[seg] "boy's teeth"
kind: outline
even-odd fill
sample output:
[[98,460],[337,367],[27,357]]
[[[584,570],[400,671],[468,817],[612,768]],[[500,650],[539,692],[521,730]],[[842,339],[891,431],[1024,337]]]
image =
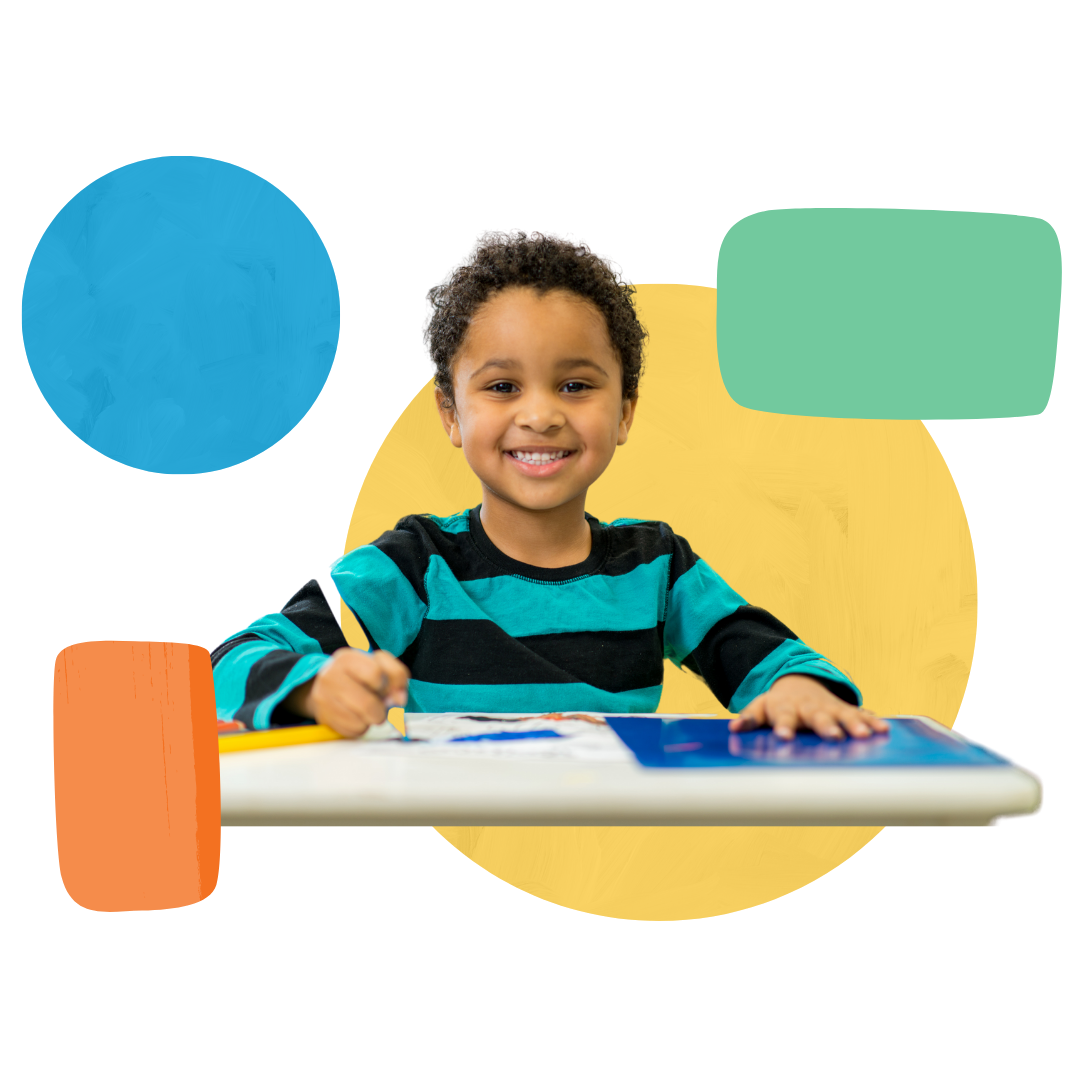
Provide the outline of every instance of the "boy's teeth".
[[518,460],[528,463],[534,463],[541,464],[560,459],[568,455],[569,451],[564,450],[553,452],[528,452],[514,451],[510,453]]

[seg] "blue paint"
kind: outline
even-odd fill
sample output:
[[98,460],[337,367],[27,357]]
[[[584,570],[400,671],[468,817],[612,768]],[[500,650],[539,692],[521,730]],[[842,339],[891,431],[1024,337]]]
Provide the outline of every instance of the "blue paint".
[[256,456],[286,435],[308,411],[325,383],[335,356],[339,331],[339,297],[332,263],[313,225],[281,191],[253,173],[224,162],[198,157],[162,157],[134,163],[107,174],[78,193],[50,223],[31,260],[23,295],[23,339],[33,375],[50,406],[68,428],[91,447],[125,465],[161,473],[200,473],[226,468]]
[[556,731],[544,729],[521,732],[507,731],[456,737],[449,740],[451,742],[497,741],[546,738],[563,738]]

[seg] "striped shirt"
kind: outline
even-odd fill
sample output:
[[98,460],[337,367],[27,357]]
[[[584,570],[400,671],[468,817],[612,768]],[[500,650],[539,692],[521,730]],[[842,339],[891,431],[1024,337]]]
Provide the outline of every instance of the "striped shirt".
[[[477,508],[448,517],[408,516],[374,542],[351,551],[333,565],[332,580],[374,648],[388,650],[411,671],[409,712],[493,711],[498,712],[595,711],[611,713],[654,712],[660,701],[665,658],[702,676],[723,706],[737,712],[784,674],[811,675],[849,703],[861,704],[859,692],[850,680],[770,614],[745,602],[663,522],[620,519],[607,525],[588,515],[593,547],[581,564],[553,569],[535,567],[509,558],[486,537]],[[256,729],[301,721],[280,705],[293,689],[314,677],[333,651],[348,644],[317,583],[312,580],[277,614],[269,615],[224,642],[213,654],[219,718],[235,718]]]

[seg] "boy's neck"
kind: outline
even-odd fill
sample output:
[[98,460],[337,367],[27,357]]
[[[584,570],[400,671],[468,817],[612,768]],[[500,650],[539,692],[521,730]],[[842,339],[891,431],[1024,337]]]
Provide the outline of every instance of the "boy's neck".
[[511,559],[541,568],[559,568],[584,562],[590,554],[592,542],[591,531],[584,514],[585,494],[565,505],[545,510],[531,510],[505,501],[486,489],[479,515],[486,534],[493,544]]

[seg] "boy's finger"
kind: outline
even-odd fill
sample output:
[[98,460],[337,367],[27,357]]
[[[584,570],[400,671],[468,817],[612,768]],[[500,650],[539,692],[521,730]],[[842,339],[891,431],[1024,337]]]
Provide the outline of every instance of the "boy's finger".
[[351,680],[378,696],[380,700],[407,685],[408,677],[408,669],[389,653],[380,652],[368,653],[358,650],[351,649],[334,654],[340,664]]
[[849,705],[840,712],[838,719],[848,734],[855,738],[867,738],[873,731],[864,718],[860,709]]
[[764,695],[759,695],[742,710],[739,715],[729,722],[729,731],[744,731],[753,730],[763,725],[766,719]]
[[350,680],[361,685],[370,690],[377,690],[383,677],[381,670],[370,654],[353,648],[343,648],[333,654],[335,674],[345,675]]
[[826,709],[821,708],[814,711],[810,716],[806,718],[808,726],[817,733],[820,737],[831,740],[839,740],[844,738],[844,730],[830,711]]
[[372,654],[372,658],[377,664],[383,675],[383,679],[379,692],[383,699],[396,705],[405,706],[408,698],[409,669],[396,657],[388,652],[380,650]]
[[798,725],[798,715],[794,706],[786,702],[771,705],[768,709],[768,718],[771,722],[774,732],[778,738],[789,740],[794,738]]
[[[849,732],[857,737],[866,737],[875,733],[886,733],[891,729],[888,721],[879,717],[871,710],[864,707],[857,707],[851,706],[846,709],[840,719]],[[861,734],[858,729],[861,725],[863,729]]]
[[879,717],[872,711],[864,707],[859,710],[864,720],[873,731],[880,733],[885,733],[890,730],[890,726],[887,720]]

